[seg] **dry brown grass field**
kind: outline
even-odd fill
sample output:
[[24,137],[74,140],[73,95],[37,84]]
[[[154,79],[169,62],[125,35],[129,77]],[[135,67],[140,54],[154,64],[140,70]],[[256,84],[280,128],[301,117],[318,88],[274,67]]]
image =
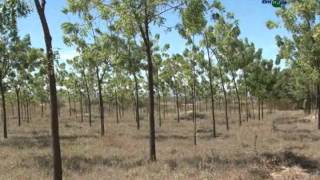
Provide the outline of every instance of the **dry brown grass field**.
[[[204,117],[198,118],[198,146],[193,146],[193,124],[191,120],[184,119],[177,123],[174,112],[169,113],[163,121],[161,129],[157,123],[156,132],[157,162],[153,163],[148,161],[149,150],[148,127],[147,114],[143,114],[141,131],[137,131],[133,112],[126,112],[117,125],[114,113],[106,112],[106,133],[105,137],[100,137],[98,111],[94,115],[93,125],[90,129],[87,121],[80,123],[80,117],[70,116],[65,111],[60,118],[60,131],[64,179],[89,180],[104,179],[108,180],[137,179],[180,179],[184,180],[203,179],[233,179],[237,180],[276,179],[320,179],[320,131],[316,129],[316,123],[309,117],[305,116],[302,111],[277,111],[271,114],[266,112],[264,120],[255,120],[251,119],[239,128],[236,113],[231,114],[231,129],[227,133],[224,122],[223,112],[217,112],[217,125],[218,138],[212,138],[210,112],[203,112]],[[0,180],[16,179],[20,180],[51,179],[52,175],[52,167],[50,143],[50,124],[47,118],[41,118],[39,113],[34,113],[30,123],[23,121],[22,127],[18,127],[14,116],[9,118],[9,136],[8,140],[0,139]],[[186,116],[182,110],[182,116]]]

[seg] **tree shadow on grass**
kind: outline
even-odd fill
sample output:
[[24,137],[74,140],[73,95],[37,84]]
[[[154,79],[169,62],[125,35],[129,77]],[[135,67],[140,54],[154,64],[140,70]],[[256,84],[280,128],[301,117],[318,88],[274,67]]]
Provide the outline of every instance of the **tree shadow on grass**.
[[[68,171],[80,173],[85,173],[91,171],[93,168],[98,167],[104,167],[102,166],[109,167],[118,168],[126,170],[142,166],[147,163],[145,160],[127,157],[113,156],[108,157],[98,156],[88,157],[76,155],[76,156],[67,157],[63,157],[62,162],[63,166],[63,170],[64,169]],[[37,167],[44,170],[48,173],[50,172],[53,166],[51,157],[45,156],[35,156],[33,159],[36,164]]]
[[[157,135],[156,137],[156,141],[160,141],[175,140],[186,140],[190,138],[191,137],[179,135],[172,134],[174,135]],[[149,136],[147,135],[138,135],[133,137],[135,138],[133,139],[149,139]]]
[[286,125],[301,123],[306,124],[311,123],[311,120],[309,119],[297,117],[282,117],[278,118],[274,120],[274,124],[279,125],[283,125],[288,124]]
[[[30,137],[18,136],[14,136],[10,137],[6,140],[2,141],[0,141],[0,148],[3,147],[7,147],[20,149],[37,148],[48,148],[51,144],[51,136],[45,135],[37,135],[35,136]],[[98,136],[90,135],[62,135],[61,134],[60,139],[63,143],[64,141],[73,142],[80,139],[95,138],[99,137]]]
[[305,140],[318,141],[320,140],[320,136],[316,134],[312,133],[312,131],[307,129],[299,129],[295,128],[289,129],[285,129],[275,128],[274,131],[280,133],[281,133],[280,137],[285,140],[288,141],[301,141],[301,142]]
[[[312,159],[302,155],[296,154],[290,151],[282,151],[284,152],[272,153],[264,153],[260,155],[254,155],[250,156],[246,155],[240,155],[236,158],[230,158],[217,155],[212,152],[210,155],[204,156],[200,156],[186,157],[178,161],[174,165],[176,168],[180,163],[189,165],[189,167],[201,169],[212,169],[212,167],[217,168],[224,169],[230,167],[243,168],[247,168],[250,166],[255,167],[255,166],[263,168],[267,165],[270,169],[270,171],[273,169],[279,168],[283,166],[291,167],[296,166],[300,167],[304,169],[309,173],[320,175],[320,164],[319,160]],[[169,163],[173,164],[172,162]]]
[[320,174],[320,162],[316,160],[309,158],[303,155],[299,155],[294,153],[290,151],[283,151],[285,152],[275,153],[265,153],[261,155],[262,157],[263,158],[267,160],[268,162],[269,163],[274,166],[287,166],[289,167],[298,166],[306,170],[307,172],[315,174]]

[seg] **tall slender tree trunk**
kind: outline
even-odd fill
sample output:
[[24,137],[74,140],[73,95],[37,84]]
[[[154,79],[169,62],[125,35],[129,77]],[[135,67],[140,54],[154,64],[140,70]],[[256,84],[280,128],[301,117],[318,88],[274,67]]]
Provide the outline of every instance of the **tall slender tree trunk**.
[[252,116],[254,120],[255,118],[255,111],[254,108],[255,110],[254,106],[255,108],[254,103],[253,96],[250,96],[251,103],[252,111]]
[[80,90],[79,95],[80,101],[79,99],[80,103],[80,114],[81,122],[83,122],[83,101],[82,96],[83,96],[81,91]]
[[44,11],[46,2],[45,0],[41,0],[39,3],[39,0],[34,0],[37,10],[38,14],[40,18],[44,34],[45,44],[46,44],[47,58],[47,70],[49,82],[50,95],[51,109],[51,124],[52,140],[53,162],[53,179],[56,180],[62,180],[62,169],[61,156],[60,145],[59,132],[58,109],[58,105],[56,87],[56,83],[54,71],[53,57],[52,46],[51,42],[52,40],[47,22]]
[[[228,107],[227,94],[224,84],[225,84],[223,78],[221,66],[218,65],[220,78],[221,80],[221,84],[223,92],[225,104],[225,113],[226,125],[226,129],[229,130],[229,124],[228,111]],[[215,55],[218,60],[219,62],[220,60],[219,61],[219,56],[218,53],[214,50],[216,49],[212,49],[212,51]]]
[[102,78],[104,77],[100,78],[99,75],[99,71],[97,67],[96,72],[96,73],[98,81],[98,85],[99,101],[100,116],[101,132],[100,131],[102,137],[103,135],[104,137],[105,132],[104,121],[104,106],[103,102],[102,87]]
[[4,138],[7,138],[7,123],[6,108],[5,94],[5,90],[3,86],[3,80],[0,80],[0,87],[2,102],[2,110],[3,126],[3,134]]
[[161,96],[159,91],[159,87],[158,89],[158,94],[157,92],[158,98],[158,112],[159,126],[160,128],[162,126],[161,111]]
[[30,101],[29,103],[29,98],[27,98],[26,105],[26,111],[27,115],[26,113],[27,117],[27,123],[31,122],[30,121],[30,116],[29,109]]
[[191,60],[192,68],[193,83],[192,84],[192,109],[193,115],[192,113],[193,117],[193,133],[194,139],[193,137],[194,143],[194,145],[197,145],[197,128],[196,111],[196,88],[195,90],[196,82],[195,67],[194,63],[195,64],[194,60]]
[[[193,122],[194,126],[193,127],[194,145],[197,145],[197,127],[196,112],[196,106],[195,91],[195,82],[193,84],[192,91],[192,101],[193,117]],[[195,81],[195,77],[194,76],[194,81]]]
[[135,115],[136,119],[137,128],[139,131],[140,127],[140,121],[139,106],[139,93],[138,80],[135,72],[134,74],[133,72],[135,84],[135,111],[136,117]]
[[90,94],[88,86],[87,88],[87,98],[88,102],[87,103],[89,104],[87,104],[89,116],[89,125],[91,128],[92,124],[92,107]]
[[[215,103],[214,96],[213,81],[212,66],[212,62],[210,54],[208,40],[206,34],[205,36],[206,44],[206,48],[208,57],[209,65],[209,79],[210,91],[211,107],[212,119],[213,137],[216,137],[216,129],[215,112]],[[207,105],[207,99],[206,101],[206,107]]]
[[249,112],[248,101],[248,90],[246,78],[246,74],[244,74],[244,78],[245,88],[245,99],[246,113],[246,121],[248,122],[250,116]]
[[163,118],[165,121],[166,117],[166,100],[167,102],[166,98],[167,98],[164,94],[163,99],[163,104],[164,102],[163,109]]
[[115,94],[116,108],[116,122],[118,125],[119,121],[119,110],[118,99],[117,90],[115,90]]
[[14,111],[14,104],[15,103],[11,102],[10,101],[11,107],[12,116],[14,116],[15,112]]
[[69,91],[68,94],[68,102],[69,114],[70,118],[72,114],[71,107],[71,99]]
[[24,103],[22,103],[24,102],[20,103],[21,113],[21,120],[24,121],[25,120],[24,113]]
[[27,105],[26,101],[23,105],[24,111],[24,121],[28,121],[26,122],[29,123],[28,118],[27,109]]
[[187,94],[186,85],[184,88],[184,106],[185,116],[187,113]]
[[20,128],[21,124],[21,119],[20,104],[20,89],[16,88],[15,90],[16,94],[17,106],[18,120],[18,125]]
[[152,52],[151,47],[152,45],[150,41],[149,34],[149,14],[148,1],[144,1],[144,23],[139,26],[140,32],[141,32],[145,47],[147,59],[148,67],[148,80],[149,100],[149,118],[150,129],[149,131],[150,135],[149,142],[150,140],[149,146],[150,144],[150,160],[152,161],[156,161],[156,153],[155,134],[155,130],[154,109],[154,86],[153,71]]
[[318,81],[317,86],[317,102],[318,116],[318,129],[320,129],[320,84]]
[[205,97],[205,112],[209,111],[208,110],[208,99],[209,98]]
[[258,98],[258,120],[261,120],[261,105],[260,98]]
[[100,116],[101,132],[100,131],[102,137],[103,135],[104,137],[105,132],[104,121],[104,106],[103,102],[102,87],[102,83],[103,77],[100,78],[99,75],[99,71],[97,67],[96,69],[96,74],[98,82],[98,87],[99,103]]
[[43,117],[44,111],[44,106],[42,101],[41,103],[41,117]]
[[224,102],[225,111],[226,125],[226,129],[229,130],[229,124],[228,111],[228,107],[227,94],[224,84],[225,84],[223,79],[221,67],[219,65],[219,72],[221,80],[222,90],[223,90],[224,100],[225,104]]
[[232,79],[235,87],[236,93],[238,104],[238,111],[239,125],[240,126],[242,125],[241,112],[241,100],[239,95],[238,88],[235,78],[235,75],[232,71],[231,75],[232,73]]
[[176,102],[177,116],[177,121],[179,124],[180,120],[180,116],[179,101],[179,95],[176,88],[175,90],[175,96]]
[[261,118],[263,121],[264,117],[264,100],[262,98],[261,103],[261,116],[262,114]]

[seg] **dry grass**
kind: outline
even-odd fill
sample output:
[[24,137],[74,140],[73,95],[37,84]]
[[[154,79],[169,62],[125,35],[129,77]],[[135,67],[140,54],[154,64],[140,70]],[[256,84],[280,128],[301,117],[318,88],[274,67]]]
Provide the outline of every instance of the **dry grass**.
[[[316,128],[315,122],[306,118],[302,112],[294,111],[283,111],[270,114],[266,114],[264,121],[251,120],[239,129],[236,114],[231,119],[231,128],[228,133],[225,129],[223,112],[218,112],[217,119],[218,138],[212,138],[211,123],[209,112],[202,115],[198,122],[198,146],[193,146],[193,123],[186,118],[177,124],[175,114],[169,114],[163,122],[163,127],[156,127],[157,141],[157,163],[148,163],[148,119],[143,117],[141,130],[137,132],[133,114],[129,112],[121,119],[119,124],[115,123],[114,114],[106,113],[106,136],[100,138],[99,131],[99,122],[97,112],[94,119],[93,127],[89,128],[88,122],[79,123],[79,118],[65,116],[61,118],[60,128],[64,175],[65,179],[151,179],[244,179],[320,179],[320,133]],[[28,125],[24,120],[22,127],[17,127],[15,116],[9,119],[9,136],[8,140],[0,139],[0,179],[6,180],[11,179],[50,179],[52,171],[49,124],[46,118],[35,117]],[[294,175],[301,172],[305,174]]]

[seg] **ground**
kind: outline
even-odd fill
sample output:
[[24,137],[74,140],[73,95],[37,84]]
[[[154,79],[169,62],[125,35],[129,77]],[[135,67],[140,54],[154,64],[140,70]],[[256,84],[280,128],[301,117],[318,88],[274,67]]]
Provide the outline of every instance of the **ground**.
[[[156,124],[156,133],[157,163],[148,162],[149,148],[147,115],[143,114],[141,130],[137,131],[134,117],[131,111],[126,113],[117,125],[114,113],[106,112],[106,136],[100,137],[100,131],[98,112],[94,113],[93,127],[89,127],[86,117],[82,124],[79,117],[71,116],[66,112],[60,117],[60,129],[64,179],[111,179],[115,180],[130,179],[224,179],[320,179],[320,131],[316,129],[316,123],[310,116],[306,116],[302,111],[278,111],[271,113],[265,112],[263,121],[251,119],[239,127],[236,111],[231,116],[230,130],[226,131],[222,112],[217,112],[217,138],[212,138],[211,120],[209,111],[202,113],[198,120],[198,146],[193,145],[193,122],[185,118],[178,123],[173,112],[166,115],[161,128]],[[9,118],[9,139],[0,138],[0,180],[17,179],[21,180],[28,179],[51,179],[52,173],[49,121],[44,117],[38,116],[39,112],[32,112],[33,117],[30,123],[23,121],[23,126],[18,128],[15,115]],[[186,116],[182,110],[182,116]]]

